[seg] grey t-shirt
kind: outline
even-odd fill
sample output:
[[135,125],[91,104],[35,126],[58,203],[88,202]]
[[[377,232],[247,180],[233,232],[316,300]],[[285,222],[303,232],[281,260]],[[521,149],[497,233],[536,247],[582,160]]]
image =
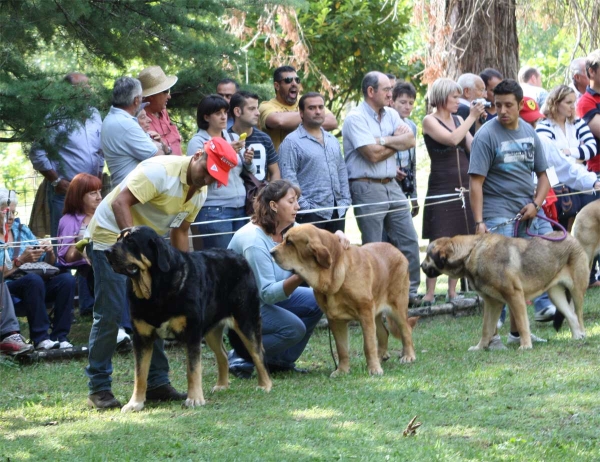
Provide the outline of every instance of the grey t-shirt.
[[534,196],[534,185],[532,172],[543,172],[548,168],[542,145],[534,129],[520,118],[517,130],[508,130],[495,118],[485,124],[475,135],[471,149],[469,173],[487,177],[483,184],[483,218],[504,217],[514,217],[526,204],[531,202]]

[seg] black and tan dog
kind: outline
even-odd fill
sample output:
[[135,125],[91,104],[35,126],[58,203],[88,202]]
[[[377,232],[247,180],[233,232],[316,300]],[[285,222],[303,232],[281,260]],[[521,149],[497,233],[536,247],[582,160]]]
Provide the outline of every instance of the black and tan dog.
[[187,360],[188,395],[184,405],[191,407],[205,404],[202,388],[201,367],[201,341],[203,336],[215,354],[218,367],[218,380],[213,392],[228,388],[228,361],[222,338],[225,325],[235,330],[251,355],[257,370],[259,386],[266,391],[270,391],[272,384],[263,362],[259,295],[253,274],[246,260],[234,252],[226,250],[210,250],[186,253],[173,248],[150,227],[142,226],[122,231],[117,243],[105,252],[114,271],[128,276],[128,292],[131,316],[134,329],[133,344],[135,363],[135,382],[133,395],[129,403],[122,408],[122,412],[138,411],[143,408],[146,396],[147,380],[155,337],[178,339],[187,345]]
[[[425,274],[432,278],[444,274],[456,279],[465,277],[484,300],[483,333],[479,344],[469,349],[476,350],[487,348],[496,330],[496,325],[504,304],[508,305],[520,335],[520,349],[532,348],[526,301],[547,292],[551,300],[568,321],[574,339],[582,339],[585,335],[583,320],[583,301],[589,274],[587,258],[582,248],[575,238],[568,234],[563,241],[554,242],[537,237],[532,239],[512,238],[490,233],[478,235],[460,236],[438,239],[429,244],[426,256],[421,266]],[[556,232],[547,235],[554,238],[562,235]]]
[[336,235],[309,224],[292,227],[285,235],[282,243],[273,248],[271,252],[275,260],[282,268],[296,272],[314,289],[316,300],[327,317],[329,325],[334,336],[339,359],[338,369],[332,373],[332,377],[349,372],[348,331],[348,321],[358,320],[362,327],[365,353],[369,374],[382,375],[381,360],[388,359],[388,331],[383,322],[383,315],[386,315],[391,333],[402,341],[403,349],[400,361],[404,363],[413,362],[416,358],[412,338],[412,328],[416,322],[415,318],[408,319],[409,280],[407,260],[399,250],[387,243],[373,243],[362,246],[351,246],[345,251]]

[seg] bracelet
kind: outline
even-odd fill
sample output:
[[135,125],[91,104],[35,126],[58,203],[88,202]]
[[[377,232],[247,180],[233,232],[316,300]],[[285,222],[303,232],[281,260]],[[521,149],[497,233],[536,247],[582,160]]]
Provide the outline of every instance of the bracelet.
[[540,211],[542,207],[541,206],[536,204],[534,200],[532,200],[532,204],[533,204],[537,212],[539,212]]
[[481,224],[482,224],[486,223],[483,221],[479,221],[475,223],[476,228]]

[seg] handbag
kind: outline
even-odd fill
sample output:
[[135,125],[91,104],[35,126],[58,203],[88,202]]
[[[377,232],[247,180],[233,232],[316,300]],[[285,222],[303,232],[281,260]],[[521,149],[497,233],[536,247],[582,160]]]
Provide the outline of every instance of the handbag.
[[254,199],[258,194],[268,183],[264,180],[258,180],[255,175],[249,172],[242,170],[241,176],[246,193],[245,202],[245,211],[247,216],[252,216],[254,212]]
[[45,262],[36,262],[32,263],[23,263],[13,275],[11,279],[17,279],[28,274],[36,274],[40,276],[44,279],[49,279],[58,274],[61,271],[57,267]]

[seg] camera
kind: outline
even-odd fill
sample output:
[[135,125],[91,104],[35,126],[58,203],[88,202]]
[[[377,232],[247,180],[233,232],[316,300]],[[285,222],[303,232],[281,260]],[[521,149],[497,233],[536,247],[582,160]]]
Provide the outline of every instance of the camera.
[[399,182],[401,188],[406,195],[409,195],[415,192],[415,185],[414,180],[413,173],[411,169],[404,168],[400,168],[401,171],[407,175]]
[[479,98],[474,100],[473,100],[471,104],[474,106],[479,103],[483,104],[485,108],[488,108],[492,106],[492,103],[483,98]]

